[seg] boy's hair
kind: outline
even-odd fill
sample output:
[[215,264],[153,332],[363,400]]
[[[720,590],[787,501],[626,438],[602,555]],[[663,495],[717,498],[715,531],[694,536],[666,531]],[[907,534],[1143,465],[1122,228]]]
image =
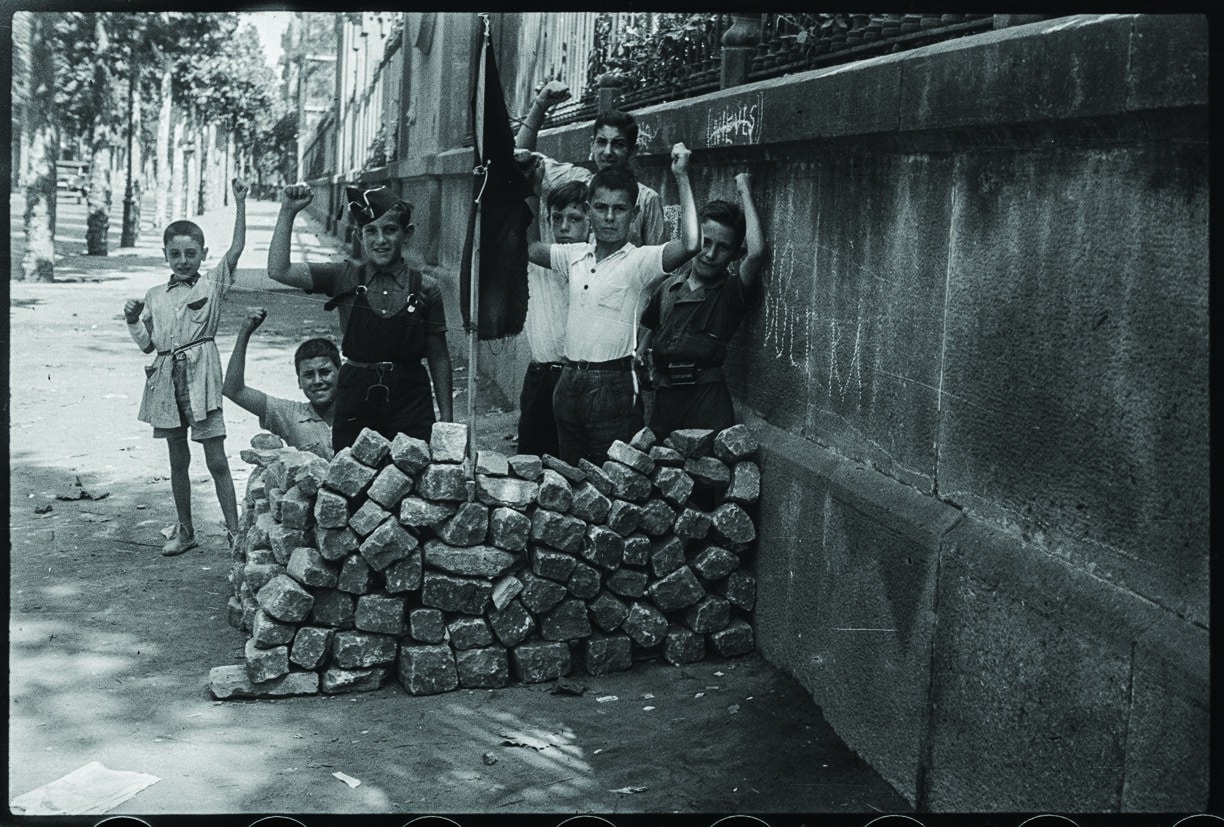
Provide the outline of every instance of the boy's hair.
[[620,130],[629,144],[631,150],[636,148],[639,131],[635,118],[630,114],[621,110],[611,109],[597,116],[593,124],[593,134],[598,132],[603,126],[609,126]]
[[546,207],[548,212],[563,209],[571,205],[577,206],[585,211],[589,195],[589,189],[586,183],[581,181],[570,181],[551,190],[546,199]]
[[590,197],[593,197],[597,189],[601,188],[611,191],[620,191],[628,193],[631,204],[636,204],[639,188],[635,176],[627,170],[618,168],[605,168],[595,173],[588,185]]
[[722,199],[715,199],[710,201],[701,208],[698,214],[699,223],[710,220],[732,229],[738,246],[744,241],[746,234],[746,220],[742,208],[738,205]]
[[202,230],[196,223],[186,220],[180,220],[170,223],[165,229],[163,237],[163,246],[168,246],[172,238],[180,236],[186,236],[190,237],[202,247],[205,245],[205,238]]
[[331,340],[324,338],[312,338],[301,343],[296,350],[294,355],[295,373],[299,371],[301,363],[308,359],[323,357],[327,358],[339,368],[341,360],[338,348]]

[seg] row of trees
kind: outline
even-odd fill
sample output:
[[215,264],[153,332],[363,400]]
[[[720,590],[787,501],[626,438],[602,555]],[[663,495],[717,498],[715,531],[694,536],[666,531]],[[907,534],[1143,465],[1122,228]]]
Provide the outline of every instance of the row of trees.
[[18,12],[30,16],[25,30],[29,38],[25,71],[12,82],[27,84],[24,130],[26,145],[24,169],[26,253],[18,277],[51,281],[54,275],[56,162],[71,153],[90,164],[86,245],[89,255],[107,255],[116,182],[121,187],[123,216],[121,246],[135,245],[140,231],[140,201],[145,184],[152,187],[155,225],[211,208],[225,200],[229,175],[242,174],[258,183],[287,179],[296,154],[296,114],[285,104],[275,72],[266,63],[255,28],[240,25],[238,13],[146,12]]

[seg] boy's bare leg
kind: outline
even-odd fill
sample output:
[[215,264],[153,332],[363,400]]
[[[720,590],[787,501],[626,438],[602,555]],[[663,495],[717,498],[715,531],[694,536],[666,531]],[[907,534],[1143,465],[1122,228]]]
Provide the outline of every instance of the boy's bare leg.
[[202,441],[207,467],[213,478],[218,498],[228,531],[231,536],[237,532],[239,524],[235,489],[224,446],[224,437],[213,437]]
[[191,503],[191,492],[189,472],[190,452],[185,427],[182,432],[167,438],[167,443],[171,469],[171,487],[178,519],[178,527],[175,533],[161,549],[164,556],[179,554],[195,545]]

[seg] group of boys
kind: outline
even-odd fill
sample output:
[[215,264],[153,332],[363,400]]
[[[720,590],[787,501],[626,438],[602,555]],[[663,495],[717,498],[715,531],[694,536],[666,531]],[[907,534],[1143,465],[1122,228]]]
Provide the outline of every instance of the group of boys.
[[[680,238],[668,241],[659,193],[637,182],[630,168],[639,130],[632,116],[615,110],[595,120],[591,152],[596,172],[535,153],[535,136],[550,107],[569,96],[565,84],[550,82],[541,89],[516,139],[539,205],[528,245],[530,295],[525,331],[532,358],[523,382],[517,451],[553,455],[568,463],[603,462],[613,441],[628,441],[646,423],[637,366],[646,362],[655,397],[648,424],[661,436],[681,428],[723,429],[734,423],[734,410],[721,369],[729,341],[755,298],[765,245],[745,173],[735,177],[742,206],[716,199],[697,212],[689,179],[689,150],[680,142],[673,147],[671,170],[680,191]],[[203,443],[232,542],[237,529],[236,501],[225,455],[220,394],[259,417],[260,425],[294,446],[329,458],[369,427],[390,439],[401,433],[428,440],[435,419],[453,419],[451,365],[439,282],[407,263],[403,253],[413,234],[412,207],[386,188],[348,189],[347,212],[356,225],[355,256],[340,263],[291,263],[290,243],[294,218],[314,197],[305,183],[285,187],[268,254],[268,275],[280,283],[329,297],[325,309],[338,309],[341,346],[326,339],[308,339],[295,352],[295,370],[306,402],[276,398],[245,384],[245,359],[250,337],[267,316],[263,309],[253,311],[242,324],[222,382],[214,332],[245,237],[245,183],[235,180],[236,224],[232,246],[218,266],[202,278],[198,268],[207,254],[201,229],[190,222],[175,222],[165,231],[165,254],[173,272],[169,283],[124,306],[130,334],[144,352],[156,351],[138,416],[168,441],[178,524],[162,552],[175,555],[196,546],[191,520],[187,438]],[[728,267],[742,257],[736,276]]]

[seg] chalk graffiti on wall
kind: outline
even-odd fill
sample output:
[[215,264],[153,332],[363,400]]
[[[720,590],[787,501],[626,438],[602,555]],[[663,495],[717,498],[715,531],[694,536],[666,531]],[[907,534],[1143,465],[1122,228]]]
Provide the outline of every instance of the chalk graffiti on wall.
[[639,120],[637,123],[638,127],[637,150],[642,151],[653,147],[655,141],[658,134],[658,128],[656,124],[651,123]]
[[807,367],[810,348],[810,335],[809,330],[811,311],[806,299],[797,288],[795,274],[798,266],[795,245],[788,239],[780,245],[772,245],[778,252],[768,275],[772,276],[766,286],[766,297],[764,303],[764,336],[763,347],[772,351],[776,359],[787,359],[793,367]]
[[707,114],[707,146],[746,145],[760,144],[763,119],[763,93],[757,93],[755,100],[748,97],[729,103],[720,108],[711,108]]
[[[862,296],[860,295],[859,312],[853,320],[839,320],[835,315],[830,317],[830,343],[828,393],[831,400],[835,398],[845,401],[852,387],[856,396],[861,400],[862,394],[862,374],[861,353],[863,318]],[[853,340],[849,364],[845,370],[844,378],[840,363],[845,349],[850,346],[843,335],[850,327],[854,328]]]

